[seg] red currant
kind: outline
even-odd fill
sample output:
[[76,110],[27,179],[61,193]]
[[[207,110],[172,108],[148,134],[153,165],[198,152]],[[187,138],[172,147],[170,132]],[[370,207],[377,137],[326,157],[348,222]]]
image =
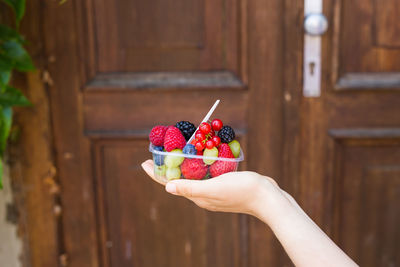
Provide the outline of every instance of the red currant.
[[202,141],[206,139],[206,138],[205,134],[199,131],[197,133],[196,131],[195,137],[198,141]]
[[220,145],[221,141],[220,137],[216,136],[215,135],[212,139],[212,140],[216,147],[218,147]]
[[198,141],[195,146],[195,147],[197,151],[201,151],[204,150],[205,146],[205,144],[203,142],[199,141]]
[[210,133],[211,129],[211,125],[209,123],[205,122],[204,122],[202,123],[201,123],[199,127],[200,131],[206,135],[209,133]]
[[215,136],[215,132],[212,128],[210,132],[211,133],[209,133],[211,137]]
[[214,119],[211,124],[212,125],[212,129],[216,131],[218,131],[222,129],[223,125],[222,121],[219,119]]
[[214,140],[208,140],[206,143],[206,148],[208,149],[212,149],[215,145],[213,141]]

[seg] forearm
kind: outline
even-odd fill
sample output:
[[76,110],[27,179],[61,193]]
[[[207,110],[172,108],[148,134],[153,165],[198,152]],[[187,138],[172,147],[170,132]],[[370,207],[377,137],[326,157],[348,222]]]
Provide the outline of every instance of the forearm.
[[357,266],[303,211],[292,198],[285,193],[275,194],[270,190],[270,195],[266,197],[262,203],[266,203],[259,210],[256,216],[269,225],[293,262],[297,266]]

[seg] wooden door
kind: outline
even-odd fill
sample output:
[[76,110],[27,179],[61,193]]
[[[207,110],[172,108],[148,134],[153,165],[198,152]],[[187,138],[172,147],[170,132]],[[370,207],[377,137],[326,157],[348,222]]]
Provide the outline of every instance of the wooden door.
[[318,98],[304,98],[302,94],[303,1],[279,0],[199,0],[143,1],[69,0],[61,6],[56,1],[36,2],[43,7],[43,36],[48,70],[53,81],[49,88],[63,211],[59,234],[59,252],[67,254],[69,266],[284,266],[292,265],[268,228],[257,220],[244,215],[212,213],[200,209],[188,201],[166,194],[163,188],[150,181],[140,168],[140,163],[149,157],[147,134],[154,124],[172,124],[179,120],[200,121],[204,113],[217,98],[223,100],[216,115],[236,128],[245,152],[246,161],[241,167],[271,176],[299,201],[306,211],[351,257],[364,266],[391,266],[398,264],[399,211],[396,205],[399,201],[400,131],[399,52],[398,0],[343,1],[324,0],[324,11],[331,25],[323,40],[322,96]]
[[[398,255],[400,234],[400,211],[397,203],[400,203],[400,48],[399,1],[330,0],[324,2],[324,12],[327,16],[330,24],[327,34],[322,37],[323,50],[322,57],[322,83],[321,98],[304,98],[301,94],[301,77],[298,73],[302,63],[301,51],[303,43],[299,37],[301,24],[286,26],[289,32],[295,32],[295,36],[288,37],[286,62],[294,64],[289,67],[284,77],[297,77],[285,84],[285,109],[287,114],[292,117],[285,120],[289,138],[285,151],[289,169],[285,178],[288,186],[295,192],[301,204],[315,221],[361,266],[400,266],[400,259]],[[297,50],[298,54],[289,53],[289,50]],[[293,9],[286,14],[297,12]],[[301,6],[296,10],[301,13]],[[290,15],[285,19],[290,22]]]
[[278,177],[280,159],[276,157],[281,137],[280,118],[275,116],[280,110],[279,96],[281,88],[281,29],[268,29],[279,20],[278,14],[283,11],[278,1],[199,0],[143,1],[69,0],[60,6],[55,0],[43,3],[44,38],[48,69],[53,82],[50,89],[57,159],[62,190],[61,196],[63,211],[60,233],[60,251],[68,261],[68,266],[256,266],[277,261],[276,242],[263,224],[244,215],[211,213],[197,207],[189,201],[166,194],[162,187],[151,181],[141,169],[139,164],[150,157],[147,136],[152,126],[159,124],[171,125],[180,120],[189,120],[197,124],[217,98],[222,101],[215,115],[235,128],[248,160],[240,167],[253,169]]

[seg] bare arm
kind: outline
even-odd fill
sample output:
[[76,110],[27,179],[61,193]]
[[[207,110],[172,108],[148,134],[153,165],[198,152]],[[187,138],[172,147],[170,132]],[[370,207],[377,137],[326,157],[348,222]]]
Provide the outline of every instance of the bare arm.
[[[212,211],[235,212],[250,214],[260,219],[270,227],[296,266],[357,266],[305,213],[291,196],[280,188],[273,179],[253,172],[235,172],[224,174],[216,178],[203,181],[197,181],[181,179],[169,182],[166,186],[166,190],[170,193],[188,198],[201,207]],[[153,162],[150,160],[143,163],[142,166],[149,176],[153,178]]]

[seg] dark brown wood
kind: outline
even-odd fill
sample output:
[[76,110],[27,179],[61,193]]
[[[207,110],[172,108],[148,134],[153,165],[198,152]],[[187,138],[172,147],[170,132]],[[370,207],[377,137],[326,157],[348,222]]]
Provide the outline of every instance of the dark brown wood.
[[[52,229],[41,242],[37,236],[45,228],[38,228],[31,237],[33,266],[49,266],[59,256],[71,266],[250,266],[287,266],[292,264],[269,229],[262,222],[244,215],[211,213],[200,209],[188,201],[165,193],[163,188],[151,182],[140,168],[140,163],[150,157],[146,135],[155,124],[171,125],[180,120],[199,122],[216,99],[223,100],[214,115],[235,128],[246,155],[246,162],[239,167],[243,170],[253,170],[275,178],[281,186],[295,197],[309,215],[360,264],[387,266],[399,264],[396,241],[399,218],[395,204],[399,202],[399,152],[400,102],[399,87],[400,52],[398,46],[398,25],[388,26],[396,22],[398,7],[390,10],[374,1],[324,0],[324,12],[332,26],[322,38],[322,95],[318,98],[304,98],[302,94],[303,2],[271,0],[163,1],[79,1],[71,0],[60,6],[55,2],[41,2],[41,21],[46,59],[44,76],[49,88],[57,167],[61,189],[60,201],[47,195],[36,198],[35,194],[44,188],[34,179],[34,192],[28,197],[27,208],[37,199],[40,203],[50,200],[41,211],[30,215],[37,225],[55,204],[62,223],[58,224],[56,219],[44,224]],[[30,76],[30,84],[39,88],[38,76]],[[49,153],[37,158],[52,163]],[[47,258],[41,251],[53,245]]]
[[[310,216],[353,258],[362,266],[389,266],[399,264],[399,259],[393,252],[399,249],[393,238],[397,238],[398,231],[392,226],[399,223],[398,211],[391,203],[397,202],[399,188],[398,179],[399,154],[398,138],[400,96],[397,91],[398,61],[399,50],[395,47],[388,47],[374,43],[372,37],[383,27],[375,25],[382,22],[384,15],[374,16],[382,10],[372,1],[347,1],[332,0],[324,2],[324,12],[332,23],[332,30],[322,37],[323,50],[322,57],[322,93],[320,98],[303,98],[300,107],[301,121],[299,185],[298,200]],[[382,31],[396,31],[397,25]]]
[[168,71],[228,69],[237,72],[238,68],[237,50],[239,45],[238,32],[239,23],[236,19],[238,12],[239,2],[235,0],[220,0],[212,2],[206,2],[198,0],[192,1],[158,1],[136,1],[111,3],[107,1],[95,1],[94,4],[98,55],[99,71],[103,72],[118,71]]
[[[283,36],[284,14],[282,1],[270,1],[248,0],[247,5],[248,30],[247,34],[248,40],[248,64],[249,98],[248,121],[249,125],[248,162],[248,169],[276,178],[279,182],[282,176],[283,114],[282,92],[283,80]],[[262,223],[254,218],[249,218],[249,266],[279,266],[279,256],[276,252],[277,243],[271,231]]]
[[[26,5],[26,14],[19,29],[28,41],[27,48],[33,59],[37,70],[26,74],[14,73],[12,81],[13,85],[22,90],[32,104],[32,107],[14,108],[13,125],[13,133],[14,137],[8,146],[8,160],[16,207],[18,208],[18,221],[19,227],[18,234],[24,242],[21,257],[21,266],[40,267],[51,267],[58,266],[58,258],[62,250],[62,235],[60,235],[60,217],[55,215],[55,208],[58,204],[60,190],[57,181],[57,170],[54,157],[54,146],[51,126],[49,100],[46,88],[45,63],[42,28],[43,22],[43,10],[39,1],[28,1]],[[9,8],[4,6],[3,12],[11,13]]]
[[[178,120],[199,121],[217,97],[223,101],[215,115],[220,117],[237,129],[238,136],[246,152],[247,126],[246,118],[248,101],[246,81],[246,40],[239,40],[239,36],[246,36],[242,12],[239,1],[221,1],[213,4],[200,2],[151,2],[113,3],[109,2],[71,1],[58,8],[54,3],[46,4],[45,17],[46,51],[51,59],[49,69],[53,82],[51,93],[55,137],[64,209],[63,222],[65,252],[69,266],[152,266],[157,265],[180,266],[247,266],[247,237],[248,225],[244,216],[229,214],[215,214],[203,211],[187,201],[175,198],[165,193],[163,189],[149,180],[140,167],[140,162],[148,157],[146,135],[154,124],[172,125]],[[127,22],[131,20],[129,10],[142,13],[133,19],[136,23],[127,26]],[[183,7],[194,9],[198,13],[188,16]],[[155,6],[163,16],[154,21]],[[148,24],[152,31],[143,31],[140,23]],[[62,36],[54,25],[64,25]],[[67,18],[78,17],[75,22]]]
[[[296,1],[286,0],[284,4],[284,30],[285,34],[284,39],[284,68],[283,91],[283,139],[282,172],[282,176],[279,180],[279,184],[290,194],[296,199],[300,198],[299,189],[300,181],[299,177],[300,171],[300,145],[301,118],[299,110],[301,109],[302,94],[301,87],[302,89],[303,43],[303,1]],[[277,246],[276,253],[280,255],[280,261],[278,266],[291,266],[292,264],[286,253],[282,253],[282,248]]]
[[344,140],[337,146],[340,161],[335,179],[337,186],[335,192],[336,201],[335,213],[338,219],[335,228],[335,235],[337,240],[348,253],[362,266],[392,266],[397,264],[399,260],[396,242],[400,234],[397,227],[400,222],[400,215],[395,204],[400,200],[400,165],[398,159],[400,155],[400,140],[397,136],[396,143],[362,139],[357,142]]
[[400,15],[400,5],[398,1],[392,0],[386,0],[380,1],[374,0],[375,9],[374,24],[375,29],[374,33],[375,43],[378,47],[379,46],[394,48],[400,48],[400,26],[398,22],[397,24],[397,19]]
[[96,218],[93,183],[91,164],[89,141],[83,137],[83,122],[80,116],[80,105],[81,101],[80,90],[82,73],[85,65],[79,55],[79,39],[84,37],[78,35],[79,26],[74,19],[77,1],[66,1],[62,6],[57,2],[49,2],[43,3],[44,37],[48,69],[54,83],[49,86],[52,114],[53,130],[56,147],[57,163],[62,191],[63,217],[63,226],[65,254],[69,266],[99,266],[97,226]]
[[20,132],[18,143],[10,145],[9,153],[11,170],[11,175],[13,182],[13,187],[16,203],[19,209],[19,224],[24,243],[24,249],[22,257],[22,265],[36,267],[42,266],[47,267],[58,266],[58,257],[62,250],[62,238],[59,234],[59,220],[54,212],[58,201],[59,187],[57,181],[57,170],[54,165],[53,148],[50,123],[49,102],[45,88],[39,72],[27,74],[25,80],[20,77],[17,83],[24,91],[34,106],[29,108],[23,108],[16,110],[14,118],[14,129]]
[[[148,154],[142,152],[147,150],[148,144],[147,138],[143,135],[143,139],[98,141],[95,145],[96,157],[99,162],[98,169],[101,176],[103,192],[104,212],[109,231],[105,237],[110,257],[108,264],[112,266],[153,266],[157,265],[176,266],[238,266],[239,248],[239,225],[238,215],[231,215],[213,214],[197,208],[187,200],[180,199],[164,193],[164,189],[144,176],[138,164],[148,158]],[[157,252],[157,258],[153,254]]]
[[111,90],[121,89],[132,90],[141,90],[145,89],[149,90],[166,89],[166,88],[173,89],[183,88],[190,89],[196,89],[198,90],[202,88],[207,89],[243,89],[245,86],[240,79],[230,72],[224,71],[214,71],[212,72],[161,72],[139,73],[108,73],[96,75],[86,86],[87,90],[102,90],[106,89]]
[[347,73],[340,78],[335,86],[335,89],[340,90],[352,89],[355,90],[384,90],[393,89],[400,90],[400,73]]

